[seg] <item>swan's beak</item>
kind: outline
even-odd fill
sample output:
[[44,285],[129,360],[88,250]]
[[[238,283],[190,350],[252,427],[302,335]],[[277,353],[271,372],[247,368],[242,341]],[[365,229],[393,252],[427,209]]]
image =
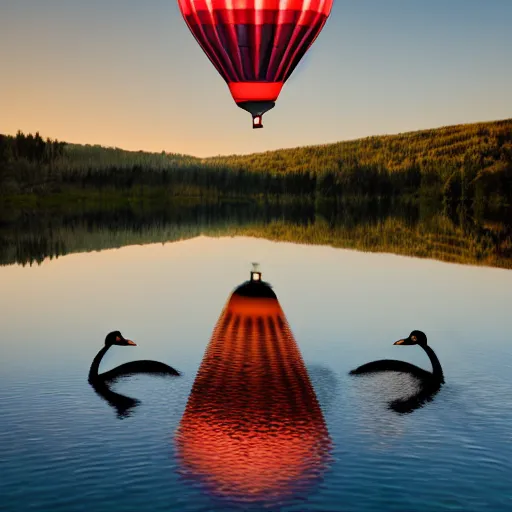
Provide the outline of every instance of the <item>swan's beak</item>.
[[392,345],[400,345],[405,344],[406,340],[407,339],[401,339],[397,341]]
[[135,346],[137,346],[135,345],[137,344],[132,341],[127,339],[126,341],[128,345]]

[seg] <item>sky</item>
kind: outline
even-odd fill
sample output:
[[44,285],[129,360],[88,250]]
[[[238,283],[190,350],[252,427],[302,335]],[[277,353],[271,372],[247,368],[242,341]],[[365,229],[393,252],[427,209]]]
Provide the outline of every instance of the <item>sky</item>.
[[15,134],[18,129],[69,142],[95,144],[133,150],[161,151],[206,156],[251,153],[464,123],[512,118],[512,0],[336,0],[324,29],[283,88],[275,108],[263,116],[264,129],[252,130],[251,115],[236,106],[223,79],[206,57],[185,24],[175,0],[0,0],[0,133]]

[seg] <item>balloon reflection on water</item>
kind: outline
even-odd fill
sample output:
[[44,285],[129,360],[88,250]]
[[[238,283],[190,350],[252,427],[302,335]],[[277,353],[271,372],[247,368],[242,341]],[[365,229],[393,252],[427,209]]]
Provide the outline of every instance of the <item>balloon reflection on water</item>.
[[218,321],[198,372],[182,419],[176,437],[178,455],[184,474],[201,482],[213,493],[237,499],[254,500],[285,497],[302,490],[318,479],[325,470],[329,459],[330,439],[324,419],[300,352],[276,296],[268,284],[256,279],[262,274],[252,272],[250,281],[237,288],[228,301]]

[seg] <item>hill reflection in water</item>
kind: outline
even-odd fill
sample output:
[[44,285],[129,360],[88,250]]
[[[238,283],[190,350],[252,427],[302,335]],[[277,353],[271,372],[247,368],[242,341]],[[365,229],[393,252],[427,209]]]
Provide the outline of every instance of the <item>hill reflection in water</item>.
[[102,250],[137,244],[163,243],[192,238],[200,235],[213,236],[250,236],[272,240],[347,248],[363,251],[384,252],[465,264],[512,268],[512,221],[508,212],[482,214],[435,205],[393,203],[377,200],[356,203],[282,202],[259,204],[252,203],[178,204],[173,203],[153,204],[137,203],[121,208],[110,208],[108,204],[99,203],[89,207],[77,205],[73,210],[40,210],[0,209],[0,265],[40,263],[44,260],[72,253]]
[[271,288],[265,283],[251,281],[237,288],[230,298],[219,318],[196,378],[176,436],[177,449],[183,476],[199,482],[215,495],[248,502],[284,499],[307,490],[325,471],[329,460],[330,440],[324,419],[300,352],[278,301]]

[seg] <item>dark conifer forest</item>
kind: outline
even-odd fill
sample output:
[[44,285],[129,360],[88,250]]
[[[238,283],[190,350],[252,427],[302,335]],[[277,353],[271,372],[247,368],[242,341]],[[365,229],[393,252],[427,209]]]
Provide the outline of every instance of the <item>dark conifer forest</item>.
[[338,201],[380,198],[435,198],[470,205],[499,207],[512,205],[512,119],[499,121],[460,125],[387,136],[377,136],[325,145],[293,148],[248,155],[237,155],[203,158],[171,153],[151,153],[68,143],[19,132],[14,136],[0,135],[0,201],[27,196],[39,198],[110,194],[153,195],[169,198],[199,198],[203,199],[300,197],[303,201],[323,199]]

